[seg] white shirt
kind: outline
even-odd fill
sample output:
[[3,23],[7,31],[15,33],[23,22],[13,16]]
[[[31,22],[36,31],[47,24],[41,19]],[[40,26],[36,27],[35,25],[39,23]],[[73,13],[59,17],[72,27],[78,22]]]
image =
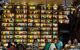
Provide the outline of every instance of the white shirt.
[[54,50],[54,48],[56,48],[55,44],[53,43],[51,43],[49,50]]

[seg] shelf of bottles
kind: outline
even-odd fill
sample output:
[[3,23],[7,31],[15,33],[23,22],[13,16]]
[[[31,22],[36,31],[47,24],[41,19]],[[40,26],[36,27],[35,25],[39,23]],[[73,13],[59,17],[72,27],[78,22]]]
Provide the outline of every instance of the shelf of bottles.
[[15,38],[14,36],[14,41],[22,43],[27,43],[27,5],[15,5],[15,11],[16,9],[15,14],[15,28],[14,32],[15,30],[15,36],[14,34]]
[[57,18],[58,20],[57,15],[58,14],[53,14],[53,6],[47,5],[41,5],[41,44],[40,45],[42,49],[45,45],[45,41],[46,37],[51,43],[53,38],[57,38],[58,29],[57,25],[58,26],[57,20],[58,22]]
[[53,13],[54,11],[54,7],[51,5],[18,5],[10,6],[12,5],[8,5],[3,7],[5,8],[2,18],[2,28],[3,28],[1,32],[2,36],[1,37],[2,40],[3,38],[2,42],[12,42],[12,41],[27,43],[27,45],[33,45],[33,40],[36,39],[38,40],[40,49],[44,49],[43,48],[45,45],[45,39],[48,39],[51,43],[52,41],[52,39],[57,38],[58,38],[58,17],[57,12]]
[[63,11],[65,12],[59,12],[59,23],[63,23],[68,24],[69,22],[68,15],[65,13],[68,13],[68,11]]
[[2,34],[1,39],[3,40],[0,40],[4,43],[9,42],[13,42],[14,34],[14,15],[11,10],[12,10],[13,6],[11,5],[4,5],[3,8],[4,6],[4,11],[2,17],[2,22],[1,27],[2,25],[1,36]]
[[33,40],[36,39],[40,42],[40,9],[37,8],[37,5],[29,5],[28,8],[28,19],[27,17],[28,21],[28,45],[32,45],[33,44]]
[[74,10],[75,12],[75,8],[73,7],[69,7],[71,6],[68,7],[65,9],[59,12],[59,23],[63,23],[68,24],[69,23],[69,19],[68,16],[71,11],[72,14]]

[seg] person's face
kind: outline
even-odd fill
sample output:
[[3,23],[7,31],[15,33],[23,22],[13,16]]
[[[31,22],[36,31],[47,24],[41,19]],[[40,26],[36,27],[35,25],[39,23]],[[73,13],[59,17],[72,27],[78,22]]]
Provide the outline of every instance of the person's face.
[[34,40],[34,42],[37,42],[37,40]]
[[77,39],[73,39],[76,41],[77,41]]
[[54,43],[57,43],[58,41],[59,40],[54,40]]
[[14,48],[14,46],[11,46],[11,48]]
[[70,41],[69,39],[68,44],[71,44],[71,40]]
[[45,42],[47,43],[48,41],[46,38]]

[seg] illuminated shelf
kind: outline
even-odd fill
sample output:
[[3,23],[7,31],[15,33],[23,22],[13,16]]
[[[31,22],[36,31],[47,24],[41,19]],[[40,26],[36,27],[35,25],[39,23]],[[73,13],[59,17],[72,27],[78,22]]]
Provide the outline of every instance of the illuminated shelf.
[[[4,29],[0,32],[3,32],[1,33],[3,37],[2,38],[4,43],[5,41],[5,43],[10,41],[10,39],[8,39],[12,36],[11,35],[13,36],[12,41],[15,41],[19,43],[23,42],[28,44],[26,45],[33,45],[34,38],[35,40],[37,37],[39,44],[39,48],[42,49],[43,49],[43,48],[45,45],[45,38],[47,38],[51,43],[53,38],[58,38],[58,16],[56,12],[54,15],[53,10],[54,12],[53,7],[54,6],[46,5],[39,5],[41,6],[35,5],[14,5],[10,6],[12,5],[6,5],[8,6],[4,6],[5,10],[3,14],[2,20],[2,24],[1,24]],[[11,36],[7,39],[6,36],[9,35]],[[14,7],[14,12],[13,10]]]

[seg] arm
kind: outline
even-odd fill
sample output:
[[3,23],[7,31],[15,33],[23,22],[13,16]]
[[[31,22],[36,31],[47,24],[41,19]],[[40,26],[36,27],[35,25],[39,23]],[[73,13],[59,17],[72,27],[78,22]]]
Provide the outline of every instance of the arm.
[[55,47],[53,50],[57,50]]

